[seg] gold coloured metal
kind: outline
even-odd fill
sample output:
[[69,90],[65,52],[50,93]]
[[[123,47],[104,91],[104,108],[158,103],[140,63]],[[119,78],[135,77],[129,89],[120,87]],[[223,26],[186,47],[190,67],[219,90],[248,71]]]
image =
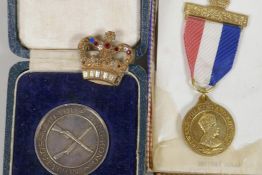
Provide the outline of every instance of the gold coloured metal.
[[243,28],[247,26],[248,22],[248,16],[246,15],[241,14],[233,12],[227,11],[225,10],[228,5],[229,5],[230,1],[228,0],[210,0],[210,5],[208,6],[204,6],[192,3],[186,3],[184,11],[185,11],[185,17],[192,16],[198,17],[213,21],[222,23],[226,23],[239,26]]
[[[198,102],[186,115],[183,122],[183,130],[186,141],[191,148],[196,152],[202,155],[213,156],[221,153],[229,147],[233,140],[235,132],[235,125],[232,117],[226,109],[219,105],[211,101],[206,94],[210,93],[214,88],[214,86],[203,86],[193,79],[192,81],[192,85],[201,95]],[[233,12],[227,11],[226,8],[230,5],[230,0],[209,0],[210,4],[209,6],[204,6],[196,4],[190,3],[186,3],[185,8],[185,16],[186,18],[190,16],[201,18],[212,21],[221,23],[225,23],[238,26],[242,28],[246,27],[248,23],[248,16],[241,14]]]
[[81,60],[82,64],[82,68],[83,78],[100,84],[113,85],[115,86],[119,84],[124,74],[127,70],[129,65],[133,62],[134,58],[134,53],[132,48],[126,44],[116,44],[114,40],[116,36],[114,32],[106,32],[104,39],[102,39],[99,37],[87,37],[81,40],[78,47],[80,51]]
[[209,93],[214,90],[214,86],[207,87],[203,87],[198,84],[195,80],[196,79],[192,79],[192,85],[194,88],[194,89],[203,94],[205,94]]
[[230,0],[210,0],[210,5],[217,8],[226,9],[224,8],[228,7],[229,3],[230,5]]
[[207,95],[203,94],[200,97],[198,102],[186,115],[183,122],[183,131],[185,139],[187,143],[192,149],[194,151],[199,154],[207,156],[213,156],[221,153],[225,151],[231,144],[233,140],[235,133],[235,125],[232,117],[226,109],[210,100]]

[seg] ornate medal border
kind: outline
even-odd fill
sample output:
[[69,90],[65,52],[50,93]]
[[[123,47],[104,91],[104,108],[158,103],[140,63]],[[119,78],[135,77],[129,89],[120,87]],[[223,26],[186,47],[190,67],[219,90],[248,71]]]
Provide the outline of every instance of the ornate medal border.
[[[213,102],[208,99],[208,101],[203,103],[199,102],[187,113],[184,119],[182,127],[184,132],[184,137],[187,144],[191,147],[193,151],[199,154],[206,156],[212,156],[217,155],[227,150],[227,149],[231,144],[235,135],[235,124],[231,115],[225,108]],[[208,148],[203,149],[204,146],[198,146],[199,144],[192,138],[190,133],[191,127],[191,123],[195,117],[196,117],[203,112],[213,112],[219,114],[220,117],[222,117],[226,124],[227,131],[226,132],[226,136],[224,140],[223,141],[223,149],[219,151],[217,151],[213,153],[213,149],[206,149]]]

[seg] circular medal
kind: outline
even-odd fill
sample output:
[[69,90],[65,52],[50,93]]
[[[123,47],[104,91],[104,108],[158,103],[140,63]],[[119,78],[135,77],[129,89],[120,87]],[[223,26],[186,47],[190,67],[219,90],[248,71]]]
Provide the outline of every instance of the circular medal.
[[77,175],[89,174],[98,168],[102,163],[107,155],[109,144],[109,136],[107,128],[101,117],[92,109],[86,106],[77,104],[68,104],[57,107],[46,114],[40,123],[36,131],[35,138],[35,150],[38,158],[43,166],[51,173],[57,175]]
[[226,109],[215,103],[210,100],[206,95],[202,95],[199,99],[197,105],[190,110],[186,115],[183,122],[183,130],[185,139],[188,144],[192,149],[194,151],[202,155],[213,156],[221,153],[225,151],[229,147],[233,140],[235,133],[235,125],[232,117]]

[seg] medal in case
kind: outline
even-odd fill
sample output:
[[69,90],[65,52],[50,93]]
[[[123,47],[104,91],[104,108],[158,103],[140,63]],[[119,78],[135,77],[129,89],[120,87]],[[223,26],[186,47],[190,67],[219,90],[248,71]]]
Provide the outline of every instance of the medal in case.
[[107,127],[101,116],[92,109],[86,106],[77,104],[66,104],[56,108],[47,113],[41,121],[37,129],[35,136],[35,148],[38,158],[46,169],[53,174],[73,175],[78,174],[89,174],[99,167],[106,157],[109,145],[109,136]]
[[[94,175],[109,174],[133,174],[142,175],[145,171],[146,155],[145,151],[146,137],[147,94],[147,73],[140,65],[129,65],[140,58],[146,58],[150,43],[150,19],[152,2],[147,0],[123,2],[115,2],[113,6],[95,1],[82,1],[78,3],[72,2],[65,3],[61,1],[45,1],[29,3],[25,1],[8,0],[8,21],[10,50],[19,57],[28,59],[14,65],[10,70],[8,85],[8,90],[5,143],[3,174],[19,175],[24,174],[36,175],[57,174],[90,174]],[[118,43],[115,32],[104,32],[107,28],[117,31],[120,39],[130,45]],[[115,7],[123,7],[119,13],[111,13]],[[121,19],[129,20],[122,26]],[[83,113],[74,110],[82,109]],[[75,13],[68,13],[71,9]],[[100,8],[90,8],[91,6]]]
[[216,85],[232,68],[236,55],[242,29],[247,26],[248,16],[227,11],[225,9],[229,4],[230,0],[210,0],[210,6],[203,6],[191,3],[187,3],[185,7],[185,12],[186,20],[184,37],[185,49],[193,86],[201,95],[197,104],[186,115],[183,122],[183,131],[185,140],[192,150],[202,155],[209,156],[213,156],[222,153],[229,147],[233,140],[235,132],[235,126],[233,118],[225,108],[211,101],[207,95],[207,94],[213,90]]
[[136,65],[128,65],[134,60],[134,53],[132,48],[125,44],[115,44],[110,37],[116,35],[112,32],[108,32],[104,38],[90,36],[81,41],[79,45],[79,54],[86,54],[81,58],[82,72],[44,72],[28,71],[28,62],[16,64],[13,71],[18,70],[13,83],[15,90],[14,102],[15,111],[12,120],[8,120],[7,126],[12,129],[10,136],[10,147],[6,146],[7,151],[6,158],[10,158],[5,172],[16,174],[45,174],[49,172],[56,175],[89,174],[97,175],[109,172],[113,174],[143,174],[145,161],[146,118],[147,112],[147,79],[145,71]]

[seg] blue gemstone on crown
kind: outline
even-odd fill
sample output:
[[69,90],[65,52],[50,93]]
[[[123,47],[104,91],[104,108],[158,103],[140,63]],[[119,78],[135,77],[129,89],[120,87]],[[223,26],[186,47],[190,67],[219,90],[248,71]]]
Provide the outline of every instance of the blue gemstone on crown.
[[89,37],[89,42],[93,44],[95,43],[95,39],[96,38],[92,37],[90,39]]
[[129,64],[133,62],[134,56],[131,47],[126,44],[120,44],[114,45],[115,36],[115,32],[106,32],[104,39],[100,39],[92,36],[91,37],[87,37],[81,40],[78,47],[80,51],[80,54],[82,62],[82,66],[83,78],[100,84],[113,85],[118,85],[125,73],[128,69]]

